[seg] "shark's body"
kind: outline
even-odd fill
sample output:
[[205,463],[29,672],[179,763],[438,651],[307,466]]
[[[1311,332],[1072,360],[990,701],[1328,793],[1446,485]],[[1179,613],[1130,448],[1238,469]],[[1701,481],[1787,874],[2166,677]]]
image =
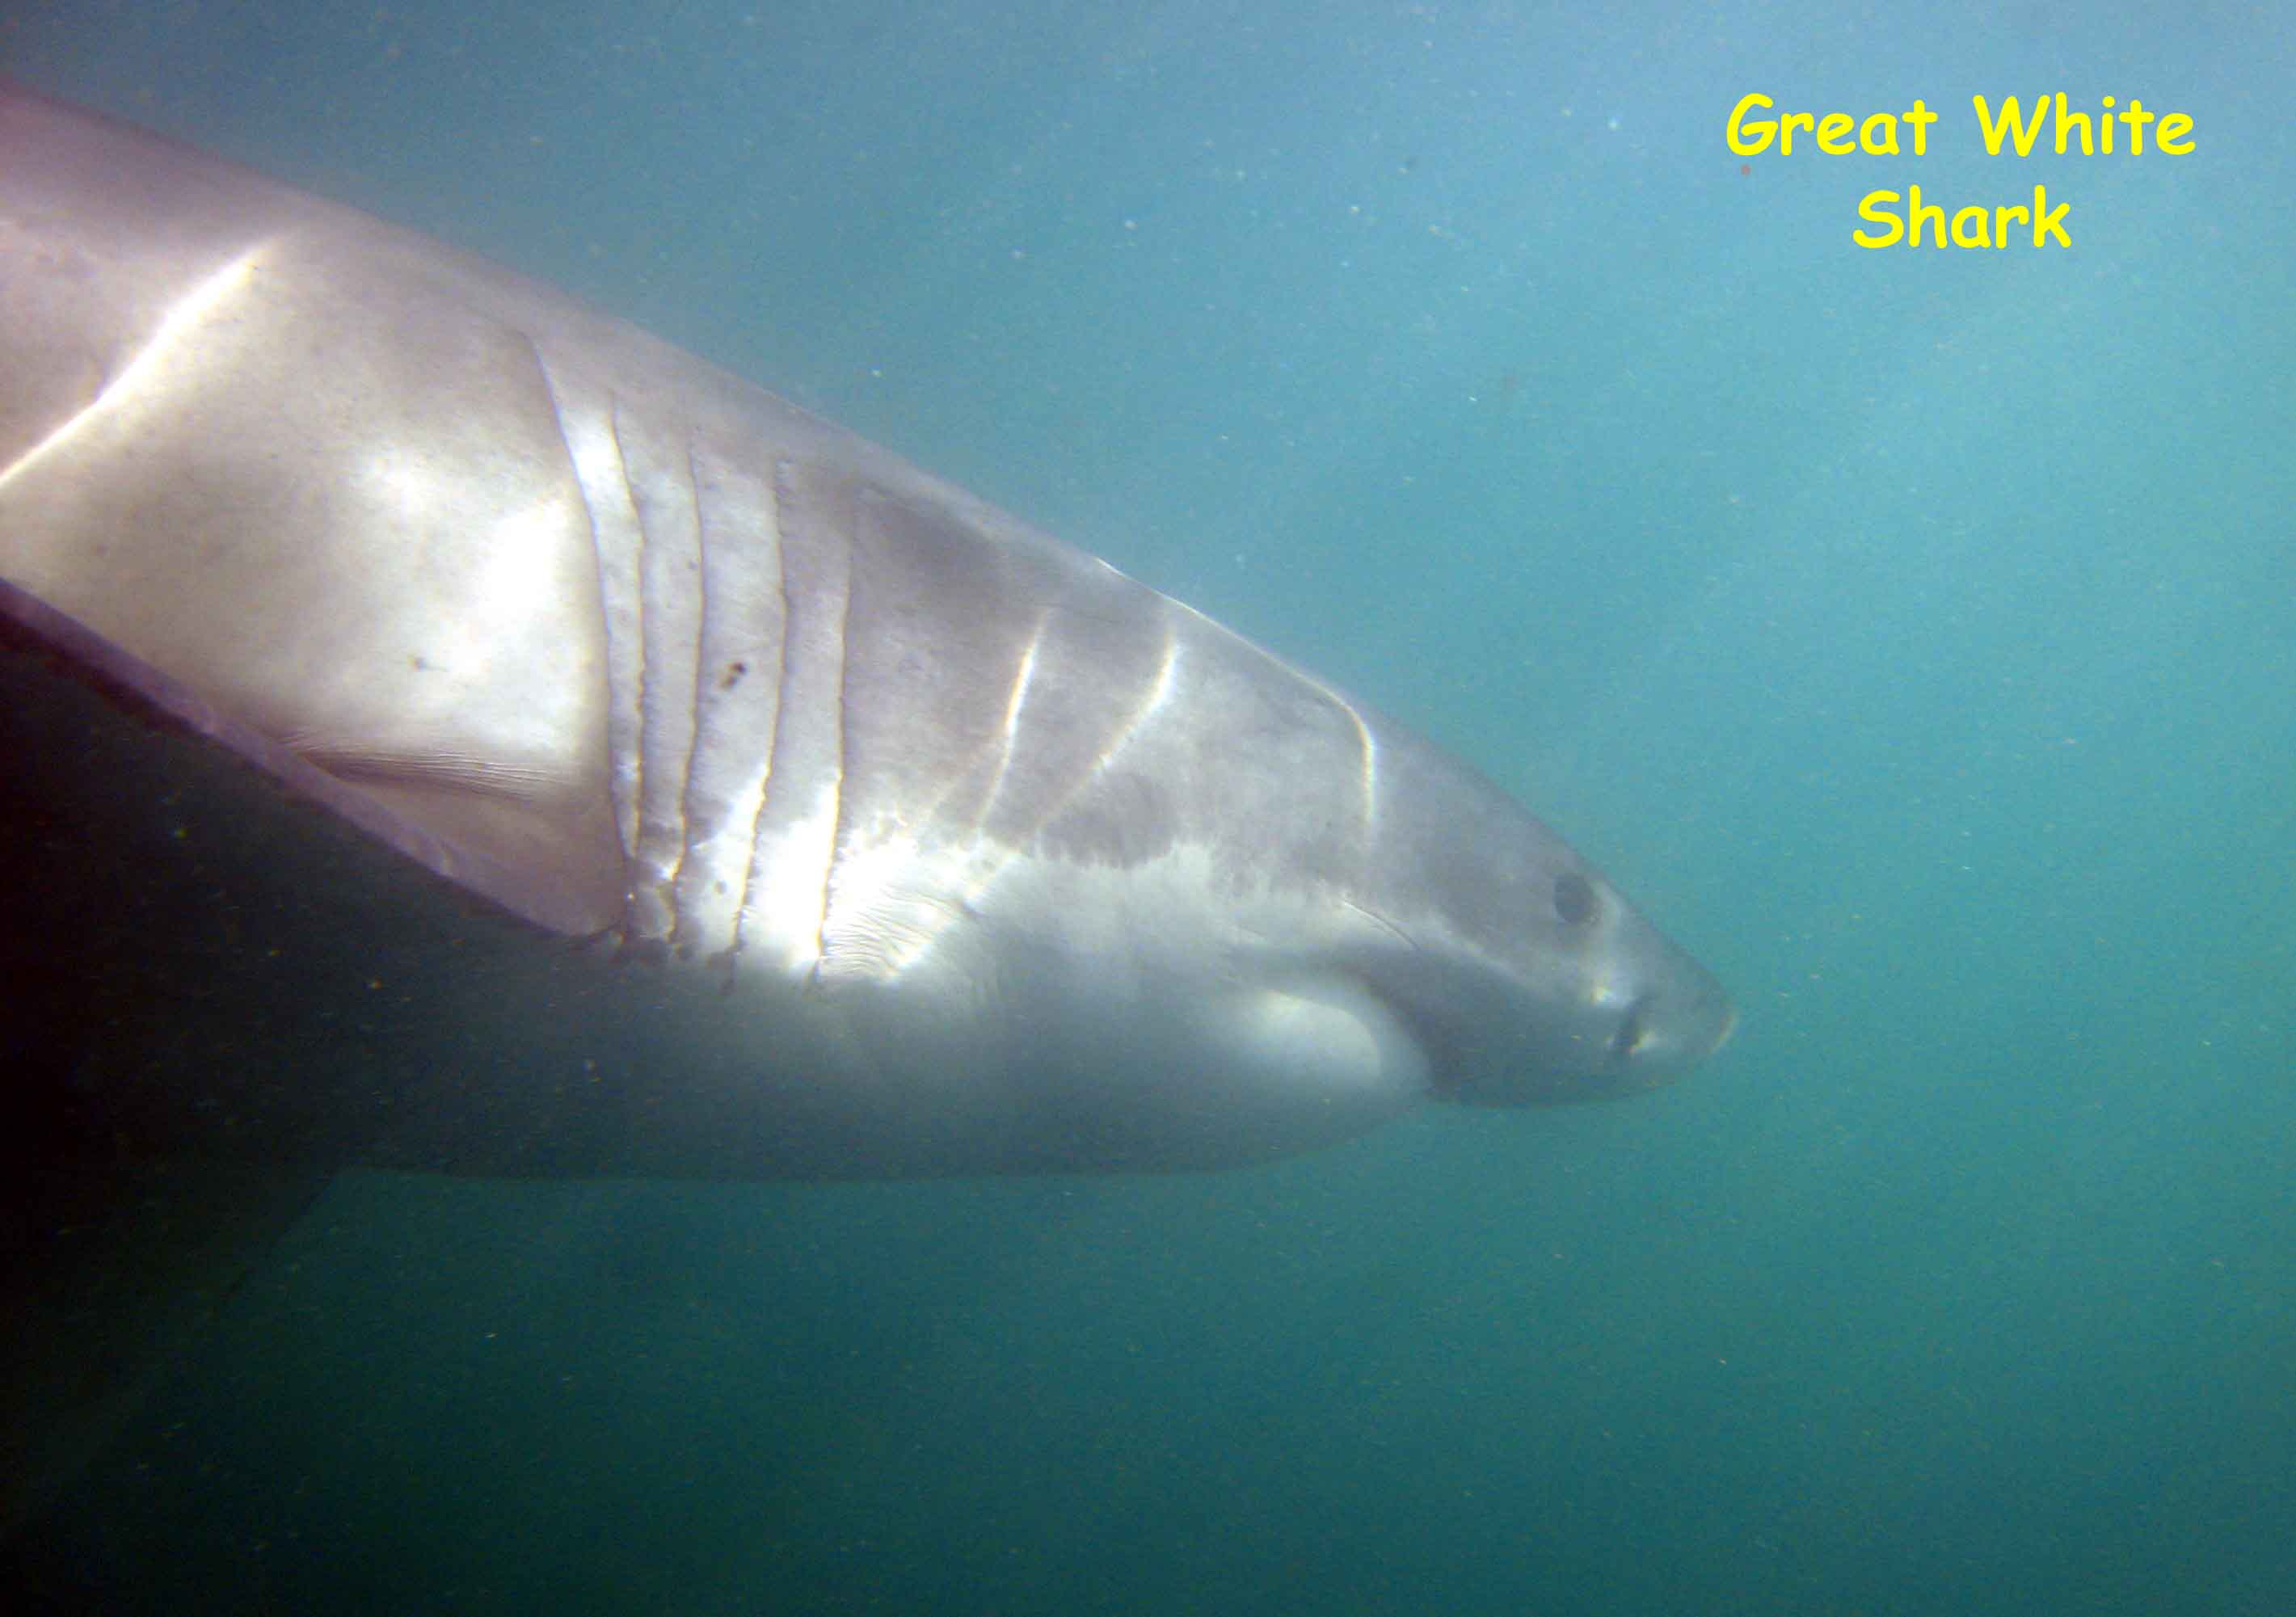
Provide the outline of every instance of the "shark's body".
[[840,1175],[1210,1167],[1266,1159],[1349,1137],[1432,1097],[1505,1104],[1616,1096],[1677,1076],[1728,1035],[1722,990],[1543,825],[1413,735],[1181,606],[864,441],[640,332],[489,264],[126,127],[0,89],[0,1059],[5,1228],[0,1246],[0,1530],[20,1522],[94,1453],[183,1334],[333,1168],[352,1162],[508,1174]]
[[[447,1167],[728,1174],[1201,1167],[1264,1159],[1350,1136],[1426,1099],[1561,1101],[1647,1088],[1702,1058],[1730,1026],[1724,994],[1558,838],[1480,778],[1403,729],[1184,607],[862,440],[642,333],[489,264],[144,134],[19,94],[0,118],[0,598],[24,668],[94,677],[125,710],[326,810],[382,864],[375,882],[476,896],[490,911],[451,976],[495,982],[478,998],[436,990],[499,1136],[412,1153]],[[319,901],[324,871],[287,887]]]

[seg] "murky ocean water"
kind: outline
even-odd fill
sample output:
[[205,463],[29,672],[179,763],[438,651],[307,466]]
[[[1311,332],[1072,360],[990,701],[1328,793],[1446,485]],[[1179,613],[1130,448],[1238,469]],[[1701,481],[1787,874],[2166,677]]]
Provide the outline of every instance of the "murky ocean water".
[[[117,1611],[1161,1613],[2279,1613],[2296,1608],[2296,516],[2290,33],[2266,10],[1923,12],[1283,4],[160,7],[97,3],[0,22],[0,73],[181,136],[545,276],[896,447],[1371,698],[1469,756],[1554,823],[1734,988],[1744,1023],[1726,1055],[1676,1090],[1583,1112],[1427,1115],[1327,1154],[1224,1177],[871,1186],[504,1185],[354,1173],[337,1182],[18,1559],[28,1586]],[[2190,157],[1988,158],[1968,97],[2062,91],[2192,114]],[[1863,252],[1849,240],[1865,192],[1913,182],[1946,204],[2069,201],[2071,250]],[[1722,121],[1754,89],[1792,109],[1939,111],[1925,157],[1732,156]]]

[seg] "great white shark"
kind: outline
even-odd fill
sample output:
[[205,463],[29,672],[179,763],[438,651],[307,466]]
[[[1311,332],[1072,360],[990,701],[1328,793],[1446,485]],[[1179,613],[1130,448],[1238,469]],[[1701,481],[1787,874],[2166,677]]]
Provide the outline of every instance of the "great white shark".
[[[1350,1136],[1429,1098],[1508,1104],[1612,1096],[1671,1079],[1715,1048],[1732,1024],[1725,993],[1557,836],[1472,771],[1324,682],[893,455],[615,320],[486,262],[122,125],[19,93],[0,103],[0,571],[17,637],[353,825],[406,865],[521,921],[502,945],[592,959],[557,1001],[595,1039],[591,1088],[645,1084],[657,1113],[632,1162],[718,1175],[771,1169],[808,1124],[838,1132],[847,1170],[1193,1168],[1268,1158]],[[548,1012],[504,997],[489,1037],[514,1052]],[[623,1033],[676,999],[652,1051]],[[682,1085],[707,1122],[686,1134]]]
[[1430,1100],[1508,1105],[1615,1097],[1670,1080],[1718,1048],[1734,1024],[1725,991],[1563,841],[1474,771],[1331,685],[903,459],[637,330],[492,264],[119,122],[0,90],[0,733],[14,1195],[37,1247],[81,1160],[386,1165],[490,1173],[739,1176],[1197,1169],[1262,1161],[1347,1138]]

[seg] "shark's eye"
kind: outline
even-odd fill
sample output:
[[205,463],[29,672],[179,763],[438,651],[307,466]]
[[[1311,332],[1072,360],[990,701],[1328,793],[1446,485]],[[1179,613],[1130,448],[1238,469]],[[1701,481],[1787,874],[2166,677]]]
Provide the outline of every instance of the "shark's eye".
[[1555,879],[1553,898],[1554,907],[1558,918],[1567,925],[1578,926],[1592,919],[1596,907],[1594,891],[1587,880],[1574,873],[1564,873]]

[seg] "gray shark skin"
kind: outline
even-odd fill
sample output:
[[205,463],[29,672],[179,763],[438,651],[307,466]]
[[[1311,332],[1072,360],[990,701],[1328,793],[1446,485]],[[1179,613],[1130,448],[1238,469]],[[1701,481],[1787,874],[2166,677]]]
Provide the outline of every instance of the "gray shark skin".
[[1616,1096],[1670,1080],[1718,1047],[1734,1021],[1723,990],[1556,836],[1470,769],[1309,675],[882,448],[504,269],[139,131],[24,94],[0,93],[0,612],[20,834],[9,956],[47,977],[31,1026],[81,1132],[228,1154],[488,1172],[738,1176],[1196,1169],[1262,1161],[1350,1137],[1430,1099],[1508,1105]]

